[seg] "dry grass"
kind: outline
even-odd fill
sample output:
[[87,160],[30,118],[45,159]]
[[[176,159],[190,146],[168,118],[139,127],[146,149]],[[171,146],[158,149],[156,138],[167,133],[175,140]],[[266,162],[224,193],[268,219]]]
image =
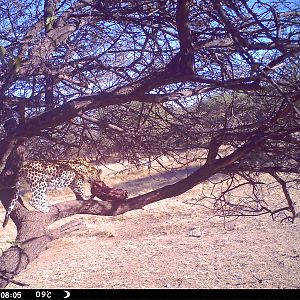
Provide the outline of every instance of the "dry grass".
[[[42,253],[25,271],[18,275],[16,279],[30,284],[30,288],[236,288],[300,288],[300,227],[299,218],[295,224],[282,224],[273,222],[268,215],[257,218],[240,218],[225,225],[220,219],[212,219],[210,213],[201,206],[187,204],[188,201],[198,200],[203,188],[208,188],[209,183],[200,185],[180,196],[153,203],[141,210],[131,211],[121,216],[111,217],[83,216],[87,225],[86,229],[59,240],[54,241],[49,249]],[[122,165],[111,165],[104,169],[104,181],[109,185],[127,189],[130,196],[143,193],[186,176],[191,169],[180,172],[173,171],[162,173],[154,172],[148,173],[146,169],[124,171]],[[0,231],[1,240],[14,239],[15,231],[11,221],[6,229]],[[52,202],[61,201],[61,193],[51,195]],[[64,195],[65,199],[72,199],[72,193],[67,188]],[[52,225],[57,226],[71,219],[69,218]],[[276,198],[278,194],[269,194],[269,199]],[[10,283],[9,288],[17,288]]]

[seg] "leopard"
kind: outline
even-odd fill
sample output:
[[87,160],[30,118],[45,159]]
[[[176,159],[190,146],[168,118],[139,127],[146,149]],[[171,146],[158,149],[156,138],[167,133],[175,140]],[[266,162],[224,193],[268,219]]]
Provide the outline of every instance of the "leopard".
[[84,185],[86,181],[90,184],[95,180],[101,180],[102,170],[90,165],[87,160],[80,158],[73,160],[34,160],[26,162],[21,168],[18,174],[18,179],[15,188],[15,194],[7,210],[5,219],[8,219],[15,206],[20,193],[19,192],[20,181],[23,177],[27,181],[30,186],[32,196],[29,204],[40,212],[46,213],[50,211],[49,204],[46,197],[47,190],[59,189],[58,190],[69,186],[74,193],[77,200],[84,200],[88,197],[84,193]]

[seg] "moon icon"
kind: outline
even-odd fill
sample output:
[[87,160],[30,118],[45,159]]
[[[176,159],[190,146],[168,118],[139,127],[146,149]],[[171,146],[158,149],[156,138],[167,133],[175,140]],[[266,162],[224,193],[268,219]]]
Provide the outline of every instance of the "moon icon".
[[64,290],[64,291],[66,294],[67,295],[62,298],[69,298],[71,294],[70,293],[69,291]]

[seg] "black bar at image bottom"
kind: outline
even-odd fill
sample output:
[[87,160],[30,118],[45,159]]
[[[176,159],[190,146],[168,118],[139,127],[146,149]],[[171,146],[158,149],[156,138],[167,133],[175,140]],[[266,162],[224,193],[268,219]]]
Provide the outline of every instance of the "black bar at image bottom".
[[4,290],[0,290],[0,299],[6,300],[4,299],[13,300],[17,299],[46,300],[61,300],[66,299],[70,300],[77,299],[83,299],[90,300],[99,299],[103,300],[110,299],[141,299],[193,299],[240,299],[244,300],[251,299],[279,299],[283,297],[290,300],[293,299],[300,299],[300,295],[299,290],[272,290],[260,289],[254,290],[240,289],[238,290],[202,289],[6,289]]

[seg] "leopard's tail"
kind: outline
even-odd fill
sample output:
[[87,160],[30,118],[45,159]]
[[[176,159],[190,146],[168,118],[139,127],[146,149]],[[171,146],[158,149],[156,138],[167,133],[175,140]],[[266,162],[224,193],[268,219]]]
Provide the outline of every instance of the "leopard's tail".
[[18,197],[19,197],[19,184],[20,186],[19,180],[18,180],[15,187],[15,192],[10,204],[7,210],[6,211],[5,217],[3,223],[3,229],[6,226],[9,220],[11,212],[13,211],[16,205]]

